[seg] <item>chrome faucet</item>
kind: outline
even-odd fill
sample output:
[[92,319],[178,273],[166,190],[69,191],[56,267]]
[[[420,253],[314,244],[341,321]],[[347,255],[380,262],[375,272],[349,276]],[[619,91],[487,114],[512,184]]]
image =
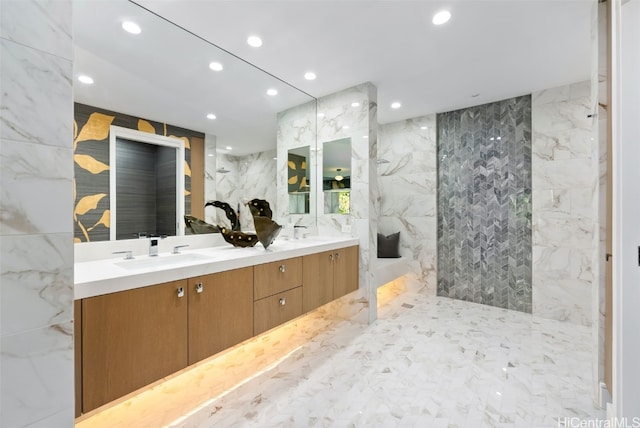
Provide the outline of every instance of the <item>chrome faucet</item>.
[[158,256],[158,244],[160,239],[164,239],[166,236],[162,235],[164,236],[151,236],[149,239],[149,256]]
[[294,239],[299,239],[299,233],[300,235],[299,229],[303,229],[302,228],[306,229],[307,227],[308,226],[296,225],[294,227]]

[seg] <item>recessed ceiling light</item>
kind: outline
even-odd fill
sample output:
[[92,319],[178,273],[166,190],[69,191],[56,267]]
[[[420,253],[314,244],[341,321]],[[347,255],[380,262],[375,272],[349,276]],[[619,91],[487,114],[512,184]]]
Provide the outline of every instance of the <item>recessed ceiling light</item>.
[[391,104],[391,108],[396,109],[400,108],[401,107],[401,103],[399,102],[394,102]]
[[344,125],[343,127],[342,125],[342,129],[349,129],[349,126],[348,125]]
[[232,147],[230,146],[226,146],[226,150],[231,151],[232,149]]
[[362,138],[367,139],[368,139],[368,135],[363,135]]
[[307,80],[315,80],[316,78],[316,74],[313,72],[307,72],[304,74],[304,78]]
[[79,74],[78,79],[81,83],[88,84],[93,84],[94,82],[93,78],[89,77],[91,76],[84,75],[80,75]]
[[276,89],[270,88],[272,89],[268,89],[266,93],[271,96],[274,96],[278,94],[278,91]]
[[321,118],[325,116],[325,114],[321,112],[322,113],[318,113],[317,116]]
[[211,153],[208,154],[209,157],[213,157],[214,155]]
[[214,71],[221,71],[223,70],[223,66],[221,63],[217,62],[212,62],[209,64],[209,68]]
[[427,128],[427,126],[421,126],[421,128],[419,129],[426,130]]
[[358,102],[354,102],[350,105],[353,107],[359,107],[360,105],[360,103]]
[[122,28],[126,31],[132,34],[140,34],[142,31],[139,25],[131,21],[124,21],[122,24]]
[[212,113],[210,113],[206,115],[207,119],[214,120],[216,119],[216,115]]
[[446,10],[444,10],[437,13],[433,16],[432,23],[435,25],[441,25],[445,23],[450,20],[451,16],[450,12]]
[[262,46],[263,43],[260,37],[256,36],[250,36],[249,38],[248,36],[247,42],[250,46],[254,47],[258,47]]

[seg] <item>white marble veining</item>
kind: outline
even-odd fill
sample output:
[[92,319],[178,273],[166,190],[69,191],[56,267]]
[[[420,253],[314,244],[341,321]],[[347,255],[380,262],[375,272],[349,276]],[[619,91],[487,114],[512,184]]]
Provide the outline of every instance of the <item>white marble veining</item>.
[[592,343],[593,347],[592,355],[593,393],[595,397],[600,396],[600,381],[605,379],[605,351],[606,257],[606,228],[607,218],[606,211],[607,189],[607,112],[603,107],[608,103],[607,84],[607,69],[608,65],[607,56],[607,3],[593,2],[591,14],[591,49],[592,55],[591,78],[591,112],[597,114],[593,118],[593,129],[591,140],[593,179],[591,188],[593,221],[592,226],[593,241],[592,246],[592,270],[594,283],[592,287],[591,300]]
[[[61,147],[68,147],[72,134],[72,107],[65,98],[71,91],[72,64],[70,60],[62,58],[34,49],[23,46],[0,38],[0,55],[2,59],[0,66],[2,76],[3,108],[0,117],[0,137],[8,140],[24,141]],[[35,90],[44,94],[36,99],[30,93]]]
[[46,234],[15,236],[3,236],[0,251],[0,273],[2,277],[2,297],[0,301],[0,328],[2,336],[16,334],[46,326],[67,322],[73,318],[73,244],[67,233],[61,234]]
[[391,302],[380,308],[378,321],[370,326],[336,318],[321,332],[307,343],[293,349],[281,360],[246,382],[204,403],[189,414],[178,418],[167,426],[186,428],[205,427],[345,426],[482,428],[487,427],[555,427],[562,418],[603,418],[605,413],[594,409],[590,396],[589,328],[536,317],[528,314],[419,293],[405,293],[392,298]]
[[[312,101],[278,113],[277,144],[276,175],[276,207],[274,214],[276,221],[283,225],[291,223],[309,226],[315,226],[316,208],[318,191],[315,166],[317,165],[316,137],[317,121],[316,101]],[[310,196],[310,214],[289,214],[288,175],[288,150],[306,146],[310,147],[308,166],[310,170],[310,183],[316,183],[316,186],[312,186]],[[287,234],[290,231],[282,231]]]
[[3,141],[2,155],[0,159],[0,172],[2,183],[0,191],[0,208],[2,213],[0,220],[0,234],[5,235],[18,235],[23,234],[72,232],[73,205],[59,203],[71,195],[73,171],[70,167],[72,163],[72,152],[68,148],[14,141]]
[[72,426],[74,422],[73,307],[73,257],[72,214],[73,201],[72,104],[72,78],[71,1],[3,1],[0,5],[0,85],[2,92],[0,115],[0,309],[1,313],[0,364],[0,425],[8,427],[39,426],[45,427]]
[[[209,201],[213,201],[217,199],[216,179],[217,137],[211,134],[205,134],[205,162],[204,199],[205,203]],[[204,221],[210,224],[216,224],[217,220],[217,214],[213,208],[206,208],[205,210]]]
[[319,98],[317,104],[318,118],[317,127],[318,155],[316,169],[316,176],[322,176],[323,143],[350,137],[351,145],[351,176],[350,213],[346,215],[324,213],[324,195],[321,189],[321,183],[316,183],[319,196],[316,207],[318,214],[318,229],[321,234],[340,234],[343,226],[351,225],[351,234],[360,238],[360,269],[359,292],[369,304],[369,321],[374,320],[376,315],[376,289],[373,285],[374,280],[372,267],[376,257],[379,202],[378,184],[376,177],[377,142],[377,88],[368,82]]
[[[71,40],[72,32],[72,23],[69,18],[72,12],[72,3],[68,1],[45,1],[25,0],[17,1],[2,1],[2,12],[0,16],[0,37],[13,41],[22,45],[34,47],[38,50],[69,60],[73,59],[73,53]],[[29,16],[30,25],[24,25],[24,16]]]
[[[276,185],[276,150],[271,150],[243,156],[235,156],[227,154],[217,154],[217,168],[224,168],[228,173],[216,172],[216,199],[230,204],[236,212],[240,207],[240,220],[242,230],[255,230],[249,208],[243,204],[243,200],[250,200],[255,198],[267,200],[270,204],[272,211],[277,211]],[[217,210],[217,220],[213,223],[230,226],[230,224],[222,210],[209,206],[205,214],[212,217]]]
[[592,119],[587,117],[591,112],[591,83],[587,81],[539,92],[532,94],[532,200],[533,204],[532,221],[533,263],[533,315],[561,320],[588,326],[592,324],[591,309],[591,287],[594,280],[592,255],[594,211],[593,206],[593,183],[596,176],[592,158]]
[[379,129],[379,145],[378,158],[388,162],[377,165],[380,199],[379,231],[386,235],[400,231],[400,253],[410,259],[412,285],[418,289],[426,287],[431,289],[435,295],[436,284],[437,218],[436,196],[437,186],[436,114],[416,118],[383,125]]

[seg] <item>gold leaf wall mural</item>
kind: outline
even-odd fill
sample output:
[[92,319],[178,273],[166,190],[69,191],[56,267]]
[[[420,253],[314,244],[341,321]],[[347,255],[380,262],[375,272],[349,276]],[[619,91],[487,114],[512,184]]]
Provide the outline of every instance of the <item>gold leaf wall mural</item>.
[[89,211],[97,208],[97,206],[101,199],[106,196],[105,192],[100,194],[90,195],[81,198],[77,204],[74,210],[74,215],[84,215]]
[[107,228],[111,227],[110,226],[110,210],[105,210],[97,223],[87,229],[88,232],[93,230],[94,229],[99,225],[103,225]]
[[138,130],[144,132],[155,134],[156,134],[155,128],[147,121],[142,119],[138,119]]
[[74,200],[76,204],[73,215],[75,225],[74,242],[109,240],[110,214],[109,177],[110,173],[109,158],[109,131],[111,125],[172,137],[185,141],[185,202],[186,214],[190,214],[191,182],[191,149],[190,138],[195,136],[204,139],[203,133],[106,110],[82,104],[74,103],[74,122],[73,126],[75,175],[74,182]]
[[74,156],[74,160],[79,166],[93,174],[98,174],[106,170],[110,170],[109,166],[95,159],[89,155],[84,155],[76,154]]
[[78,142],[93,140],[106,140],[109,134],[109,128],[115,117],[96,112],[91,114],[85,125],[82,128],[79,134],[74,141],[74,150],[75,150]]

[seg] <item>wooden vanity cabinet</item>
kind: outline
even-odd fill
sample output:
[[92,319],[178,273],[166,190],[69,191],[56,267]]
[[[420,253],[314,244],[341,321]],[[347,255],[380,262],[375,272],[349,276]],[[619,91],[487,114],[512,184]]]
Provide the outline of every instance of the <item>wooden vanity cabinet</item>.
[[187,363],[187,279],[83,299],[81,312],[82,324],[82,410],[87,412],[186,367]]
[[359,261],[358,246],[344,248],[303,256],[303,311],[308,312],[331,301],[358,289],[359,282],[358,265]]
[[188,323],[189,328],[188,341],[188,362],[192,364],[239,343],[253,336],[253,289],[254,285],[253,276],[253,267],[244,268],[188,279],[188,296],[189,300]]
[[303,278],[302,257],[298,257],[254,266],[254,336],[303,314],[302,303],[302,282]]
[[358,246],[345,248],[171,282],[82,299],[75,302],[76,416],[88,412],[252,337],[284,323],[358,288]]
[[336,299],[357,290],[359,285],[359,246],[353,246],[334,250],[334,254],[333,263],[334,267],[333,272],[334,276],[333,289],[333,298]]

